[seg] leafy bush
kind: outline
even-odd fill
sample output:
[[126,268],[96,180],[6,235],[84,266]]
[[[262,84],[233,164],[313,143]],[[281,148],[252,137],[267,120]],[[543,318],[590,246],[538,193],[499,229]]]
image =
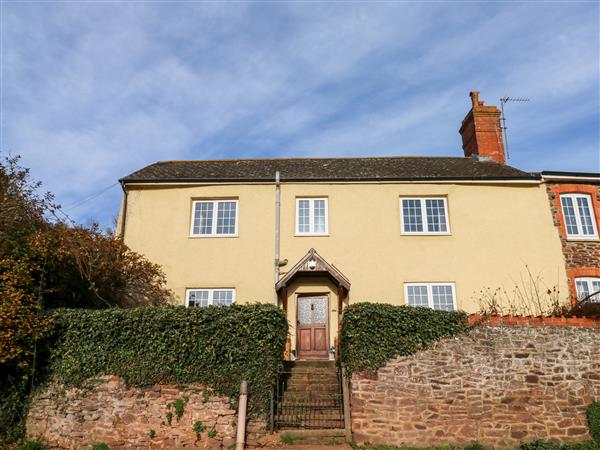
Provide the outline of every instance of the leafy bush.
[[520,449],[523,450],[596,450],[600,449],[600,444],[593,441],[589,441],[577,443],[569,443],[563,444],[541,440],[537,440],[535,441],[521,444]]
[[101,375],[114,375],[122,377],[129,385],[142,386],[164,383],[200,383],[209,387],[216,393],[237,400],[241,381],[248,380],[251,410],[265,411],[269,401],[272,380],[281,364],[288,329],[286,317],[275,305],[254,304],[225,307],[190,308],[181,307],[92,310],[57,310],[53,316],[54,323],[49,344],[50,360],[48,375],[67,386],[83,386],[86,380]]
[[21,445],[20,450],[45,450],[49,447],[48,446],[39,440],[34,439],[32,440],[27,440]]
[[105,443],[96,443],[92,445],[92,450],[109,450],[109,448],[107,444]]
[[596,442],[600,444],[600,402],[593,402],[588,406],[587,411],[587,416],[590,433]]
[[561,444],[553,442],[542,440],[538,440],[530,442],[521,444],[520,449],[523,450],[561,450]]
[[412,354],[423,348],[432,341],[462,333],[469,329],[467,322],[467,314],[460,312],[435,311],[429,308],[370,303],[358,303],[348,306],[344,311],[340,338],[341,348],[341,361],[346,367],[349,372],[371,369],[377,369],[385,365],[388,360],[394,357]]

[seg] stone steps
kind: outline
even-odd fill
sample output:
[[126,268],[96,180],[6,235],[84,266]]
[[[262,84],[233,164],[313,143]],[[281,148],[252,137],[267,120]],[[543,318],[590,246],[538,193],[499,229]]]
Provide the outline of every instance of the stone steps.
[[276,422],[279,429],[293,430],[308,429],[314,430],[343,429],[344,423],[341,389],[334,361],[298,361],[291,363],[287,363],[284,369],[285,373],[282,385],[283,392],[276,405]]
[[345,435],[343,427],[321,430],[317,429],[305,430],[285,429],[280,434],[284,434],[292,438],[294,445],[324,445],[341,444],[345,442]]

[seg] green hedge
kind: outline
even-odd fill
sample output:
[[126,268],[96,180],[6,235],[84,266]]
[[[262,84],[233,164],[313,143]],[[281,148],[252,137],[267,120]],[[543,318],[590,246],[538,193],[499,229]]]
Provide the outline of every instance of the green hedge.
[[340,340],[340,359],[350,373],[363,370],[375,370],[385,365],[388,360],[397,356],[409,355],[425,347],[428,343],[442,338],[456,335],[466,331],[469,327],[466,314],[462,312],[454,312],[438,311],[422,307],[396,306],[380,303],[358,303],[349,306],[344,310]]
[[234,401],[238,398],[240,382],[247,379],[249,386],[250,404],[254,412],[263,412],[268,405],[272,379],[281,364],[288,328],[284,314],[275,305],[255,304],[225,307],[191,308],[182,307],[93,310],[57,310],[54,314],[54,326],[48,344],[49,362],[46,376],[70,386],[83,386],[86,380],[96,376],[110,374],[122,377],[129,385],[144,386],[160,383],[174,383],[178,384],[199,383],[206,385],[217,393],[231,397]]
[[590,433],[596,442],[600,445],[600,402],[593,402],[588,406],[587,411],[587,416]]

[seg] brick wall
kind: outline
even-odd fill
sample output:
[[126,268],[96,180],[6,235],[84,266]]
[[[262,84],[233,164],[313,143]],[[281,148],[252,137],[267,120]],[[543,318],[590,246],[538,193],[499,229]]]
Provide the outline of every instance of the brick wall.
[[556,226],[561,240],[565,262],[570,292],[572,299],[576,298],[575,284],[574,279],[577,277],[600,277],[600,241],[579,241],[567,240],[565,224],[560,203],[560,194],[569,193],[581,193],[590,195],[595,214],[597,229],[600,229],[600,186],[594,185],[579,184],[553,183],[547,182],[546,186],[555,226]]
[[[59,385],[53,384],[33,398],[27,421],[27,436],[38,438],[56,448],[74,449],[89,448],[92,443],[105,442],[111,450],[122,448],[170,448],[199,445],[217,448],[235,443],[236,423],[236,412],[230,408],[228,399],[204,393],[202,386],[192,385],[184,389],[169,385],[158,385],[147,389],[127,388],[121,379],[114,377],[104,377],[99,379],[94,388],[88,390],[76,389],[65,389]],[[172,425],[168,424],[166,416],[168,409],[166,405],[184,397],[190,398],[184,407],[184,413],[180,420],[176,418],[174,408],[170,410],[173,414]],[[196,421],[200,421],[207,427],[199,442],[192,427]],[[207,434],[210,429],[216,431],[217,437],[210,439]],[[156,435],[150,438],[151,429]]]
[[600,401],[600,329],[593,327],[503,327],[481,326],[464,336],[439,342],[427,350],[408,357],[395,358],[377,372],[354,373],[352,380],[352,429],[356,441],[421,447],[444,444],[462,444],[476,442],[497,447],[507,447],[539,438],[572,441],[589,439],[585,410],[591,401]]

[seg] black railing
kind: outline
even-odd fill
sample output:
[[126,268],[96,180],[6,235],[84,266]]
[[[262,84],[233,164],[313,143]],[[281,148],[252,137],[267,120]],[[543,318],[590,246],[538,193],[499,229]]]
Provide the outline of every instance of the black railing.
[[320,372],[309,366],[301,369],[296,368],[292,370],[286,367],[278,373],[274,384],[271,405],[271,417],[270,424],[272,430],[296,428],[297,429],[337,429],[344,428],[344,405],[341,384],[341,374],[337,368],[335,380],[329,374]]

